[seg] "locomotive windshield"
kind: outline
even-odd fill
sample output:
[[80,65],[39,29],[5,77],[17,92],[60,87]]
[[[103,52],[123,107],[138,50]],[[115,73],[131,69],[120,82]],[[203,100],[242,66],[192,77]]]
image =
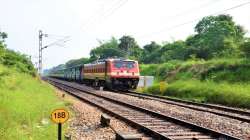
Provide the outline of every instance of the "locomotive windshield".
[[131,61],[115,61],[114,63],[114,67],[117,68],[126,68],[131,69],[135,67],[135,62]]

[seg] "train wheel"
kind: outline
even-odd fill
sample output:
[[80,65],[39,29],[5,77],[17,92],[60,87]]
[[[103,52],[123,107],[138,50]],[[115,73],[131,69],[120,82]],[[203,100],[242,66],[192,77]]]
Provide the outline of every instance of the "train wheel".
[[94,88],[95,88],[99,87],[99,80],[97,79],[95,79],[92,84]]

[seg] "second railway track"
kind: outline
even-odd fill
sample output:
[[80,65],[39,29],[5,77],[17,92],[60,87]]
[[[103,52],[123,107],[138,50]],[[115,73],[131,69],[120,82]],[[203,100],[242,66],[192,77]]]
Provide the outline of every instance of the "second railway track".
[[184,100],[165,97],[154,95],[147,94],[143,93],[140,93],[132,91],[127,91],[129,92],[120,92],[120,93],[136,97],[140,98],[153,100],[158,101],[163,103],[175,105],[200,111],[212,113],[217,115],[227,117],[241,121],[245,122],[250,123],[250,111],[244,111],[243,109],[239,109],[222,106],[209,104],[200,103],[188,101]]
[[80,99],[90,103],[115,116],[131,124],[143,132],[152,136],[158,139],[201,139],[205,140],[218,139],[230,139],[235,140],[240,138],[235,137],[203,127],[194,124],[189,122],[165,115],[159,112],[153,111],[146,108],[142,107],[132,104],[116,100],[102,95],[95,92],[95,90],[86,89],[86,90],[81,89],[68,85],[63,81],[50,79],[49,82],[58,87],[66,91]]

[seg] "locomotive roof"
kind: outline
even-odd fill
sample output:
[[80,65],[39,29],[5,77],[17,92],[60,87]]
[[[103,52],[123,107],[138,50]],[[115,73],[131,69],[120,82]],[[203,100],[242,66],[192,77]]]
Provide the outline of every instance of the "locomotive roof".
[[96,64],[101,64],[105,62],[106,61],[136,61],[134,60],[122,58],[107,58],[105,59],[100,59],[91,63],[86,64],[82,64],[66,68],[54,70],[50,71],[52,72],[64,70],[75,68],[85,66],[90,66]]
[[101,64],[107,61],[134,61],[136,60],[132,60],[123,58],[109,58],[105,59],[101,59],[93,62],[91,63],[85,64],[83,65],[88,66],[96,64]]

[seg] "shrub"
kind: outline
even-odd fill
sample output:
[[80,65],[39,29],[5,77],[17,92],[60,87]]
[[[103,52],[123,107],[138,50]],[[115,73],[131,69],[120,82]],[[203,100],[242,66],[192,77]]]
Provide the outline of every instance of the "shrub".
[[250,57],[250,41],[246,42],[244,42],[240,47],[241,50],[246,57]]
[[167,90],[168,83],[167,85],[167,83],[163,81],[163,82],[158,83],[153,85],[153,86],[147,88],[146,92],[157,95],[164,95]]
[[7,49],[4,49],[0,50],[1,52],[2,50],[2,53],[0,52],[2,55],[0,55],[0,63],[1,63],[6,66],[9,67],[15,68],[18,71],[23,73],[27,73],[32,75],[34,76],[36,75],[36,71],[31,61],[27,56],[11,50]]
[[202,82],[197,80],[189,80],[185,81],[178,81],[174,82],[169,85],[165,95],[167,95],[177,97],[194,100],[194,99],[206,102],[220,104],[236,107],[239,107],[250,108],[250,103],[249,105],[250,100],[250,96],[249,92],[250,90],[250,86],[246,84],[238,84],[220,83],[216,83],[209,81]]

